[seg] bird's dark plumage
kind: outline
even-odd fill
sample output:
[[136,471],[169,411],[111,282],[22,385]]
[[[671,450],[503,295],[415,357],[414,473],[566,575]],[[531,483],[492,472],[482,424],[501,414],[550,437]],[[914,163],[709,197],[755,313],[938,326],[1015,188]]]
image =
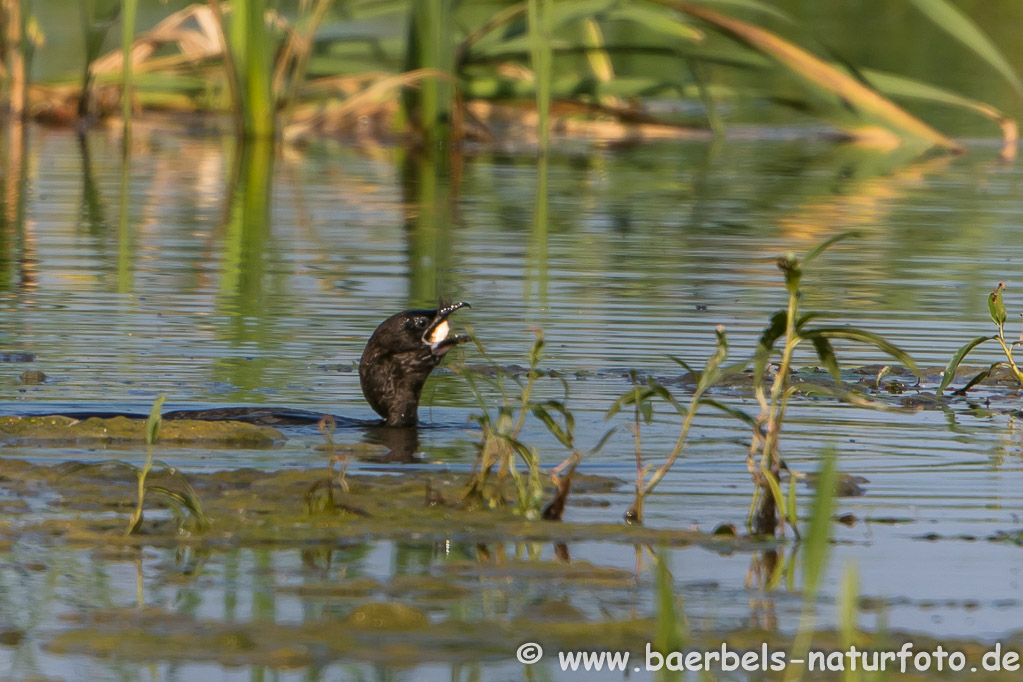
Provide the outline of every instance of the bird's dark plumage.
[[392,316],[379,325],[371,337],[361,358],[359,372],[363,393],[370,405],[383,419],[386,426],[415,426],[418,422],[418,405],[423,386],[430,372],[438,365],[445,353],[456,345],[468,339],[464,336],[449,336],[449,325],[447,319],[453,312],[469,304],[460,302],[433,310],[409,310]]

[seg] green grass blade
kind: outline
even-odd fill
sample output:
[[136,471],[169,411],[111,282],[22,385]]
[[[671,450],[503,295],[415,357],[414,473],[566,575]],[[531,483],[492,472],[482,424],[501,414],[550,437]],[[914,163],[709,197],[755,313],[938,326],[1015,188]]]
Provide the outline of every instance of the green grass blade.
[[960,395],[965,395],[972,387],[986,379],[996,368],[1009,365],[1003,362],[996,362],[970,379],[962,388],[956,390],[954,393]]
[[245,136],[267,138],[273,135],[275,127],[275,101],[271,84],[271,37],[265,21],[266,0],[247,0],[232,3],[232,13],[230,17],[230,47],[237,74],[241,112]]
[[706,38],[704,32],[687,23],[681,21],[679,15],[666,10],[668,8],[657,8],[634,4],[628,4],[606,14],[608,19],[628,21],[655,33],[659,33],[689,42],[700,43]]
[[701,4],[708,5],[717,5],[735,9],[745,10],[765,14],[781,20],[788,23],[795,23],[794,18],[789,14],[765,2],[761,2],[758,0],[701,0]]
[[911,99],[931,103],[943,104],[971,111],[997,122],[1005,118],[1005,114],[988,104],[930,84],[900,75],[869,69],[861,69],[860,73],[881,92],[891,97]]
[[[962,151],[960,145],[854,78],[800,47],[773,33],[748,22],[724,15],[697,4],[678,0],[652,0],[660,4],[675,8],[708,23],[738,41],[771,58],[783,66],[792,74],[815,88],[839,98],[846,106],[853,109],[863,118],[883,126],[903,139],[912,139],[950,151]],[[850,133],[856,135],[856,128],[851,128]]]
[[124,140],[128,140],[130,132],[132,113],[132,72],[133,68],[131,56],[134,38],[138,0],[123,0],[122,15],[122,53],[123,57],[122,74],[122,112],[124,132]]
[[959,348],[949,361],[945,369],[940,383],[936,391],[937,395],[941,395],[944,390],[948,387],[955,378],[958,367],[968,354],[976,347],[989,340],[994,340],[998,336],[992,335],[990,336],[980,336],[971,340]]
[[537,133],[541,155],[546,155],[549,143],[549,118],[551,102],[552,62],[551,42],[552,38],[552,22],[550,5],[554,0],[528,0],[527,7],[531,61],[536,84]]
[[1012,86],[1019,95],[1023,97],[1023,86],[1018,75],[1006,58],[990,39],[968,15],[947,0],[911,0],[912,4],[940,28],[976,54],[1002,75]]

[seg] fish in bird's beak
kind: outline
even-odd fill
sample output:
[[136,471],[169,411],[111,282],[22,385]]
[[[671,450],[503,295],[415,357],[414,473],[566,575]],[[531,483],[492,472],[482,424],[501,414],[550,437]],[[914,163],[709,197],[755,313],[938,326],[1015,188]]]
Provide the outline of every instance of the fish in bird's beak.
[[459,335],[449,336],[450,330],[450,325],[447,319],[451,314],[463,307],[471,307],[469,303],[463,302],[457,302],[449,305],[440,307],[435,313],[434,319],[424,332],[422,339],[425,344],[429,345],[433,354],[437,356],[444,355],[448,350],[461,343],[468,341],[470,337],[466,335]]

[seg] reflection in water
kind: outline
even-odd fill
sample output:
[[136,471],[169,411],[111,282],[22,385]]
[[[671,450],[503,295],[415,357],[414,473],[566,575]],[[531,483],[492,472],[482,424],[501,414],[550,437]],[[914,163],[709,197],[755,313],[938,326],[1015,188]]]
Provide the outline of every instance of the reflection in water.
[[452,241],[453,230],[457,222],[457,201],[459,189],[457,176],[453,171],[459,161],[433,147],[414,151],[401,150],[401,189],[404,202],[404,221],[408,266],[408,307],[431,308],[441,300],[454,300],[457,296],[454,290],[454,270],[455,246]]
[[363,442],[372,445],[380,445],[387,448],[387,453],[380,458],[374,457],[371,461],[402,462],[411,462],[416,461],[420,445],[419,428],[379,426],[364,428]]
[[524,299],[535,301],[536,305],[542,308],[548,306],[548,276],[549,192],[548,188],[549,156],[545,153],[538,159],[537,170],[536,191],[532,224],[530,235],[529,261],[525,272],[524,281],[526,288]]
[[[226,218],[221,228],[219,279],[216,312],[230,321],[230,325],[222,330],[221,338],[232,348],[238,350],[250,344],[265,350],[270,343],[268,328],[270,321],[265,313],[266,265],[271,236],[271,182],[275,150],[273,140],[264,138],[240,140],[235,148],[225,200]],[[243,355],[218,358],[214,365],[214,378],[251,391],[266,387],[266,380],[261,363]]]
[[3,170],[2,207],[0,211],[0,289],[9,289],[15,285],[20,292],[37,287],[36,262],[34,240],[25,216],[28,182],[28,163],[27,148],[30,126],[14,119],[5,129],[2,165]]

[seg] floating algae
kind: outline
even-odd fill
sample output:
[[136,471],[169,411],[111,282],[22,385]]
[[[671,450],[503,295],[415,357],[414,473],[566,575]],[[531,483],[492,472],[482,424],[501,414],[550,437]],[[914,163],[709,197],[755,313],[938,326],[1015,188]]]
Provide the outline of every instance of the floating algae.
[[[58,415],[45,416],[0,416],[0,444],[10,445],[61,446],[75,444],[141,444],[146,442],[146,421],[124,417],[77,419]],[[174,420],[163,423],[159,439],[164,443],[183,445],[265,448],[272,447],[285,440],[284,434],[274,428],[233,421]]]
[[[133,545],[207,547],[273,545],[287,547],[358,542],[371,538],[411,538],[482,542],[513,540],[566,542],[585,540],[681,546],[697,543],[714,548],[765,547],[764,543],[745,539],[721,538],[691,530],[657,529],[612,523],[602,524],[556,523],[526,520],[509,506],[487,511],[462,508],[457,502],[468,482],[465,474],[417,471],[393,475],[347,475],[348,492],[336,488],[334,494],[340,504],[334,511],[309,510],[307,492],[325,478],[323,470],[285,470],[268,472],[246,469],[190,474],[186,478],[212,521],[209,530],[182,534],[176,525],[157,520],[147,521],[140,536],[124,536],[121,532],[132,503],[137,480],[135,468],[120,462],[87,463],[71,462],[48,467],[14,459],[0,459],[4,471],[0,479],[0,494],[20,499],[46,497],[46,513],[11,510],[8,537],[32,534],[54,544],[67,543],[97,547]],[[578,475],[577,487],[592,494],[618,486],[615,479]],[[155,472],[153,481],[170,487],[170,472]]]

